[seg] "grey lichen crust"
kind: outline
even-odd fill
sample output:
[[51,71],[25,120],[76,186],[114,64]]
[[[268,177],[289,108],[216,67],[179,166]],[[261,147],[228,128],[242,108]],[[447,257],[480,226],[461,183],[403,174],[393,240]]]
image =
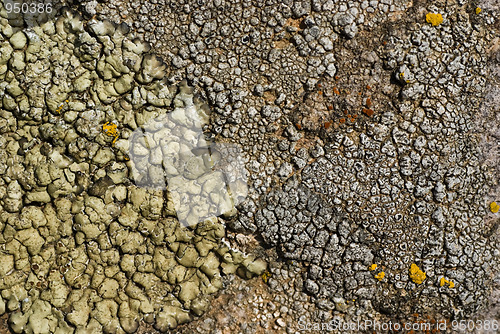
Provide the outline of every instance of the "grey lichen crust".
[[69,10],[63,9],[57,17],[38,26],[22,29],[22,21],[9,16],[0,4],[0,155],[2,163],[0,167],[0,313],[9,312],[9,324],[15,333],[134,333],[142,319],[163,332],[203,313],[209,307],[210,297],[222,287],[221,271],[227,274],[236,272],[247,277],[264,272],[265,262],[232,249],[223,242],[225,227],[220,219],[213,217],[187,228],[180,225],[168,190],[144,189],[133,184],[127,138],[134,130],[175,107],[180,110],[194,110],[206,115],[207,106],[193,96],[193,90],[185,85],[168,85],[164,79],[168,69],[161,59],[151,53],[149,45],[130,34],[127,26],[94,20],[86,22]]

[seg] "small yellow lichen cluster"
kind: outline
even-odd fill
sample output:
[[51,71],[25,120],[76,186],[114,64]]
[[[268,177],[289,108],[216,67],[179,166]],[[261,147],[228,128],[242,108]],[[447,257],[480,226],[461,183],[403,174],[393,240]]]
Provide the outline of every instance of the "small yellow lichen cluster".
[[104,133],[111,137],[114,137],[114,139],[112,143],[113,144],[115,143],[119,136],[116,123],[111,122],[107,122],[102,126]]
[[266,270],[265,272],[261,274],[261,277],[265,284],[266,283],[267,283],[269,278],[273,275],[272,274]]
[[380,281],[382,281],[385,276],[385,274],[383,271],[379,273],[374,276],[374,277]]
[[440,280],[440,285],[441,287],[445,285],[446,284],[448,284],[449,288],[454,288],[455,284],[450,280],[446,280],[443,276]]
[[477,14],[481,14],[479,13],[483,10],[481,8],[477,7],[475,10],[476,15]]
[[490,205],[490,210],[492,213],[496,213],[499,212],[500,208],[500,204],[499,206],[496,202],[492,202]]
[[407,83],[411,83],[409,82],[411,81],[405,78],[405,74],[406,73],[402,72],[399,74],[400,80],[401,80]]
[[[380,272],[374,276],[374,277],[380,281],[382,281],[385,276],[385,273],[382,271]],[[377,269],[378,265],[374,263],[375,264],[369,265],[371,266],[367,268],[371,271],[373,271]]]
[[437,13],[428,13],[426,16],[426,21],[434,26],[438,26],[439,25],[443,22],[443,18],[441,14]]
[[[60,114],[64,106],[64,103],[62,103],[56,110],[57,113]],[[65,103],[68,103],[69,101],[70,100],[65,100]]]
[[420,284],[426,279],[426,275],[417,265],[413,263],[410,268],[410,277],[414,283],[419,284]]

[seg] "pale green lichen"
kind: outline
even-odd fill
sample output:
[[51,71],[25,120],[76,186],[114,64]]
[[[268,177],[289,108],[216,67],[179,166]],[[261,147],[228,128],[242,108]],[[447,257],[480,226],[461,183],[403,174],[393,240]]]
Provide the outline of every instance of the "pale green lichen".
[[[143,320],[164,332],[201,315],[208,309],[211,296],[223,287],[223,274],[237,273],[247,279],[262,274],[266,269],[266,262],[251,255],[245,255],[223,243],[225,229],[221,220],[213,216],[188,227],[181,226],[175,217],[176,209],[171,192],[140,188],[131,184],[127,142],[126,137],[139,127],[161,115],[167,114],[171,105],[175,106],[177,120],[187,122],[186,112],[197,112],[201,121],[208,121],[208,107],[194,97],[192,87],[165,84],[166,65],[150,52],[149,44],[131,37],[123,26],[92,20],[84,24],[79,16],[66,10],[27,33],[11,27],[6,19],[0,17],[0,81],[5,82],[0,103],[3,117],[8,118],[9,131],[20,133],[34,144],[24,155],[25,165],[15,166],[6,172],[7,182],[0,207],[2,232],[0,236],[0,313],[10,312],[9,323],[14,333],[132,333]],[[22,147],[15,138],[6,136],[5,154],[13,158]],[[197,163],[207,163],[202,158],[192,162],[188,172],[194,178],[199,172]],[[228,201],[225,214],[234,214],[232,201]],[[31,172],[30,177],[17,180],[25,172]],[[239,185],[230,191],[242,192],[243,186]],[[46,89],[41,89],[39,82],[49,83]],[[47,69],[32,76],[34,69]],[[206,192],[214,184],[204,184]],[[15,118],[23,113],[23,119]]]

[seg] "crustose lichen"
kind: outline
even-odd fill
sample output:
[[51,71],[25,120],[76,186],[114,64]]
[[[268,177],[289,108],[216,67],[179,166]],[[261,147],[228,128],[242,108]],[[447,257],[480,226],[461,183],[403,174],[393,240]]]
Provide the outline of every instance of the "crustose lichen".
[[414,283],[419,284],[420,284],[426,279],[426,275],[417,265],[413,263],[410,268],[410,277]]

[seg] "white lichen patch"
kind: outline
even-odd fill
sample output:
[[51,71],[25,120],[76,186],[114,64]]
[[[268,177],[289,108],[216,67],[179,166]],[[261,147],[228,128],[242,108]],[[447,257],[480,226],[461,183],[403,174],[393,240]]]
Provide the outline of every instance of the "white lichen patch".
[[247,195],[246,182],[246,172],[238,148],[227,144],[214,144],[206,140],[201,127],[207,123],[208,116],[199,101],[193,101],[190,88],[184,83],[180,87],[180,91],[173,103],[178,106],[171,112],[149,120],[131,134],[125,147],[129,147],[132,176],[138,186],[154,189],[167,189],[175,207],[177,217],[181,223],[187,226],[192,226],[206,219],[223,214],[227,216],[235,213],[235,205],[239,204]]

